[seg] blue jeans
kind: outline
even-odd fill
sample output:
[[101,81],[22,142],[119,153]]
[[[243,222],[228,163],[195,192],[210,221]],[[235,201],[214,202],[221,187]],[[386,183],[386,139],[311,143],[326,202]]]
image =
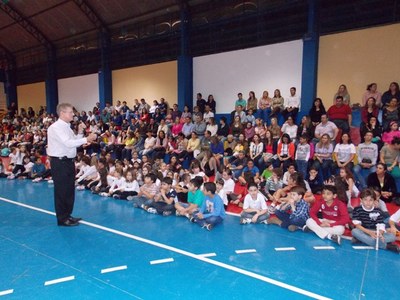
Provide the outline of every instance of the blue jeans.
[[362,168],[360,164],[354,166],[353,171],[354,175],[356,179],[360,184],[360,189],[364,189],[367,188],[367,184],[366,179],[367,179],[369,174],[374,173],[376,170],[376,166],[372,166],[371,168]]
[[[369,235],[360,230],[361,229],[354,228],[352,231],[352,236],[363,243],[369,246],[375,247],[376,241],[375,239],[374,239]],[[383,233],[384,241],[383,243],[381,239],[379,239],[379,245],[378,243],[379,248],[384,249],[386,249],[387,243],[391,243],[395,241],[396,239],[395,235],[388,233]]]
[[317,170],[318,168],[318,175],[321,180],[321,182],[323,182],[329,178],[333,173],[333,161],[329,159],[326,159],[322,161],[322,165],[319,161],[320,160],[315,160],[313,165]]
[[348,120],[337,119],[335,120],[331,120],[338,128],[342,129],[342,133],[350,133],[350,127],[348,121]]
[[270,119],[269,116],[271,112],[271,109],[269,108],[265,108],[267,109],[259,109],[258,112],[258,117],[262,119],[263,121],[267,123],[267,125],[270,125],[269,122]]
[[306,220],[302,218],[294,217],[290,218],[291,214],[288,213],[283,211],[277,210],[276,212],[275,210],[275,214],[282,222],[281,227],[283,228],[287,228],[291,225],[296,225],[294,226],[302,227],[306,224]]
[[297,170],[299,173],[303,175],[303,177],[306,177],[308,173],[307,170],[308,172],[308,161],[304,160],[296,160]]
[[[253,218],[256,213],[257,212],[246,212],[242,211],[241,216],[241,218],[249,218],[249,219]],[[257,222],[258,223],[262,222],[268,219],[269,218],[269,214],[267,213],[259,216],[258,215]]]
[[133,204],[134,207],[139,208],[143,205],[147,206],[151,204],[153,201],[143,196],[134,196],[132,200]]
[[197,224],[202,227],[208,224],[213,224],[211,225],[215,226],[223,221],[222,217],[218,216],[211,216],[207,218],[201,219],[197,218],[197,216],[195,216],[194,219],[194,223],[198,223]]

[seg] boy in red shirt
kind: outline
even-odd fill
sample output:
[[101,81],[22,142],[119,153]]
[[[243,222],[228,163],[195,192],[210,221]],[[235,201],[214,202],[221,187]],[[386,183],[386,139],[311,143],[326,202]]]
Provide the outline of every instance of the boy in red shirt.
[[[328,185],[324,185],[322,192],[322,198],[314,203],[310,211],[310,218],[306,222],[306,226],[302,229],[305,231],[313,231],[322,239],[327,238],[340,245],[342,236],[345,230],[345,226],[350,220],[346,205],[341,201],[337,199],[336,187]],[[322,213],[322,219],[318,218],[317,214],[320,210]]]

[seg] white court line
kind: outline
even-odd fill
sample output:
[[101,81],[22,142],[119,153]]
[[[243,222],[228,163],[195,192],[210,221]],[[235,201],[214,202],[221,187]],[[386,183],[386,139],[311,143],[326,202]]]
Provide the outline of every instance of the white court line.
[[9,289],[9,290],[0,291],[0,296],[8,295],[13,293],[15,291],[13,289]]
[[198,256],[205,257],[214,257],[218,255],[215,253],[206,253],[204,254],[198,254]]
[[331,246],[314,246],[313,248],[316,250],[335,250],[335,247]]
[[[193,253],[174,247],[170,246],[157,242],[134,235],[110,228],[85,221],[80,221],[80,223],[85,225],[132,239],[180,254],[186,256],[223,268],[228,270],[248,276],[259,280],[294,292],[300,294],[313,298],[326,300],[331,299],[327,297],[302,289],[273,279],[253,272],[249,271],[224,263],[210,259],[206,257],[202,257]],[[0,200],[16,205],[24,207],[41,212],[51,215],[55,215],[55,213],[45,210],[21,203],[4,198],[0,196]]]
[[249,253],[253,253],[257,252],[256,249],[245,249],[241,250],[235,250],[236,254],[242,254]]
[[173,258],[165,258],[167,259],[162,259],[150,261],[150,263],[151,265],[160,264],[171,262],[175,261],[174,260]]
[[60,283],[74,280],[75,278],[75,276],[67,276],[69,277],[65,277],[53,280],[47,281],[43,284],[46,286]]
[[297,249],[294,247],[280,247],[278,248],[274,248],[276,252],[277,251],[294,251]]
[[101,270],[101,274],[113,272],[122,270],[126,270],[127,268],[127,266],[125,265],[123,266],[114,267],[103,269]]
[[368,246],[352,246],[353,249],[360,250],[374,250],[374,247]]

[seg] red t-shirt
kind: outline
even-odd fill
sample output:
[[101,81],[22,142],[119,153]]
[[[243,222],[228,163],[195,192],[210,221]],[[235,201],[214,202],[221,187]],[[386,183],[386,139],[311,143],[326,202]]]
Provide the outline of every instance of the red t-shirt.
[[330,120],[348,120],[348,116],[352,114],[352,111],[349,105],[345,105],[345,104],[339,107],[338,107],[335,105],[333,105],[329,108],[327,113]]
[[346,205],[341,200],[335,199],[329,207],[323,199],[318,199],[312,206],[310,212],[310,217],[320,225],[321,223],[316,214],[321,210],[323,219],[331,220],[336,222],[332,223],[331,226],[343,225],[347,224],[350,220]]

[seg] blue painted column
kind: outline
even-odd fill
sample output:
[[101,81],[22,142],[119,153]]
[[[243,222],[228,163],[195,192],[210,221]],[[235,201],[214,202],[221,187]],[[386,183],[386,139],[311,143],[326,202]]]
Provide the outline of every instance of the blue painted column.
[[16,65],[15,60],[11,60],[13,61],[9,61],[9,63],[8,67],[4,72],[4,87],[6,95],[6,99],[7,107],[10,107],[11,103],[16,103],[17,108],[18,106],[17,90],[16,77]]
[[184,106],[188,105],[191,111],[193,106],[193,58],[190,54],[190,40],[189,31],[191,22],[190,17],[188,11],[186,7],[182,7],[181,12],[180,21],[181,19],[181,41],[180,54],[177,61],[178,67],[178,106],[179,110],[183,111]]
[[49,113],[56,114],[56,109],[59,101],[58,94],[58,87],[56,67],[56,50],[53,48],[48,49],[47,58],[47,71],[45,83],[46,97],[46,111]]
[[108,102],[112,104],[112,74],[111,69],[109,64],[110,48],[110,40],[109,35],[105,32],[101,32],[100,36],[101,44],[101,68],[98,73],[99,87],[99,95],[100,109],[103,109],[105,107],[105,103]]
[[314,99],[316,97],[317,83],[318,61],[319,40],[318,17],[317,18],[318,11],[317,0],[308,0],[309,7],[308,16],[308,30],[303,39],[303,50],[302,73],[301,102],[301,110],[299,114],[298,121],[299,122],[301,117],[308,114]]

